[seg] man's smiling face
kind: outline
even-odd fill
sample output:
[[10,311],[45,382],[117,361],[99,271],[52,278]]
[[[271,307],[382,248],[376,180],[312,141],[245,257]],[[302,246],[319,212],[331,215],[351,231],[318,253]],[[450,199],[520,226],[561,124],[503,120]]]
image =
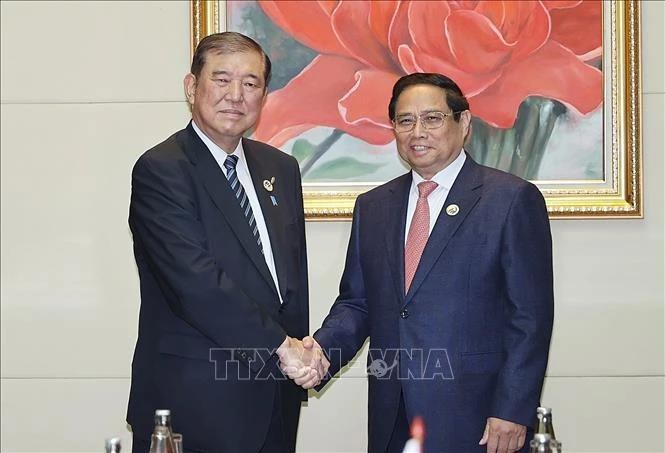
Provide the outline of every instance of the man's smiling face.
[[[396,143],[399,154],[419,175],[426,179],[430,179],[437,173],[454,161],[461,151],[467,134],[469,130],[470,114],[467,110],[460,113],[459,121],[455,121],[452,116],[446,116],[442,126],[435,129],[424,129],[422,122],[418,119],[413,130],[406,132],[395,132]],[[428,112],[440,112],[446,114],[452,113],[446,101],[446,94],[445,90],[437,86],[426,84],[408,86],[398,97],[395,108],[395,118],[406,116],[417,118]]]
[[223,54],[210,53],[206,56],[204,65],[198,78],[189,73],[185,78],[185,89],[188,100],[192,107],[192,117],[199,128],[212,140],[225,151],[229,153],[233,152],[243,134],[254,126],[257,121],[265,98],[264,62],[260,53],[248,51]]

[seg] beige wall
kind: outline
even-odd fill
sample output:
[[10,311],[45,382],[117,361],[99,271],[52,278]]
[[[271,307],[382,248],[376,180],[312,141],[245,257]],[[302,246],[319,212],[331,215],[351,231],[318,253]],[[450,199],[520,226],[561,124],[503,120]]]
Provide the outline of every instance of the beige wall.
[[[123,419],[128,391],[131,354],[135,340],[139,297],[127,221],[130,172],[133,162],[143,151],[184,125],[189,116],[180,85],[189,60],[188,4],[184,2],[1,2],[1,167],[2,393],[1,451],[101,451],[103,438],[120,432],[128,440]],[[664,452],[663,236],[665,112],[665,3],[650,1],[643,4],[643,70],[645,218],[641,220],[554,221],[556,296],[556,325],[543,403],[554,408],[557,432],[567,452]],[[299,452],[358,452],[366,445],[366,384],[360,373],[351,371],[321,396],[312,398],[303,412],[299,442]],[[350,225],[344,222],[307,223],[312,293],[312,327],[319,325],[335,295]]]

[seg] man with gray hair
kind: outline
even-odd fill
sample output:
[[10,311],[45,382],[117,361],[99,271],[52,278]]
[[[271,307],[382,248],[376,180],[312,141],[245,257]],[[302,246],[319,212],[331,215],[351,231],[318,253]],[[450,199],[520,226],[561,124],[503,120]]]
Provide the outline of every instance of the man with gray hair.
[[308,333],[308,289],[303,204],[298,161],[271,146],[242,137],[257,122],[267,91],[272,64],[257,42],[239,33],[224,32],[209,36],[200,41],[183,84],[193,117],[188,126],[141,155],[133,169],[129,222],[134,240],[134,251],[140,279],[141,304],[127,419],[133,430],[134,451],[148,451],[154,411],[160,408],[171,409],[173,430],[183,434],[186,451],[287,453],[294,451],[301,402],[307,394],[282,374],[278,364],[297,366],[308,363],[298,340]]

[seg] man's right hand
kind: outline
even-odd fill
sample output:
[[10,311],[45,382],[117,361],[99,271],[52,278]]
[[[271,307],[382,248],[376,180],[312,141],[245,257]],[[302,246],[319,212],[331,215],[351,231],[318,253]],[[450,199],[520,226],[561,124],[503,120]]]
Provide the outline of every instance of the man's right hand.
[[318,385],[327,373],[330,366],[330,364],[318,342],[312,336],[305,336],[302,341],[303,346],[306,352],[309,351],[311,354],[310,367],[316,370],[317,377],[318,379],[304,382],[301,386],[306,389],[312,388]]
[[317,342],[311,337],[305,337],[302,342],[288,336],[276,351],[280,361],[280,367],[284,373],[298,385],[306,389],[312,388],[319,384],[327,372],[329,363]]

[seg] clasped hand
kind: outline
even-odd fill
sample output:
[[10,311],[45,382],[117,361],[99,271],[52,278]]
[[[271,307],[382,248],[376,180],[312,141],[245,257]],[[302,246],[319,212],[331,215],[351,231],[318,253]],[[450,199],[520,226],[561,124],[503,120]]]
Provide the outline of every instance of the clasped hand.
[[287,337],[276,352],[279,358],[280,363],[280,367],[283,373],[297,384],[305,389],[309,389],[318,385],[327,373],[330,364],[318,343],[312,337],[308,336],[301,341],[291,337]]

